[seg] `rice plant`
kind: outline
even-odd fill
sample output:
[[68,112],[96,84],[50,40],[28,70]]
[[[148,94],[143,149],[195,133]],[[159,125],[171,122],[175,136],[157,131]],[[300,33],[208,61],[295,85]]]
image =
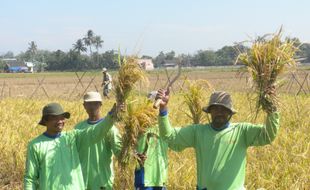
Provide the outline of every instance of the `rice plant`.
[[197,80],[195,81],[185,80],[185,84],[186,88],[182,90],[184,91],[183,95],[184,99],[184,103],[186,104],[189,111],[189,113],[185,111],[185,113],[188,117],[192,119],[193,124],[198,124],[202,122],[206,114],[202,111],[203,106],[207,105],[205,101],[207,96],[207,91],[212,89],[212,87],[208,81],[204,80]]
[[[115,87],[116,101],[120,103],[126,103],[126,101],[131,94],[133,89],[134,89],[136,84],[138,81],[142,81],[148,84],[148,80],[145,73],[140,67],[137,61],[137,57],[133,56],[124,57],[122,60],[119,54],[119,58],[118,60],[120,68],[119,68],[117,80],[115,83]],[[122,119],[121,118],[121,115],[117,116],[118,120]]]
[[[289,94],[281,93],[279,95],[283,106],[279,108],[281,112],[281,127],[277,137],[271,146],[251,148],[248,150],[246,176],[246,180],[245,185],[246,189],[310,189],[310,177],[309,173],[310,157],[310,130],[309,126],[310,104],[310,98],[309,94],[303,94],[296,96]],[[81,101],[73,100],[64,100],[60,98],[51,100],[47,100],[43,98],[39,100],[32,100],[17,98],[3,98],[0,102],[0,133],[1,137],[0,142],[0,190],[17,190],[22,189],[23,177],[25,167],[25,163],[27,143],[32,139],[44,132],[45,128],[37,124],[40,119],[43,106],[52,101],[59,102],[67,111],[71,112],[72,117],[66,121],[65,130],[71,130],[76,123],[87,118],[87,113],[85,112]],[[177,153],[169,150],[169,169],[168,173],[167,189],[195,189],[197,181],[196,176],[195,154],[194,149],[188,149]],[[250,107],[247,94],[239,91],[241,82],[223,81],[227,86],[222,89],[231,88],[233,101],[238,113],[232,118],[232,122],[243,122],[249,120],[249,111]],[[170,98],[169,107],[169,117],[173,127],[188,125],[191,121],[187,118],[181,110],[188,110],[186,104],[179,103],[185,101],[182,93],[176,93]],[[125,170],[120,167],[120,162],[114,162],[115,175],[114,188],[115,189],[133,189],[133,170],[136,165],[129,162]],[[148,103],[141,101],[137,92],[133,98],[126,100],[129,106],[135,106],[127,109],[132,110],[136,110],[140,106],[134,104],[145,104],[145,107],[153,107]],[[112,98],[105,100],[100,113],[107,113],[115,100]],[[259,113],[256,124],[265,122],[265,113]],[[201,79],[206,75],[205,71],[199,75]],[[121,132],[125,131],[124,123],[120,128]],[[221,76],[221,72],[217,72],[213,75]],[[123,175],[127,178],[119,179]],[[164,72],[161,78],[165,78]],[[138,130],[144,130],[140,126]],[[127,186],[123,188],[125,181]]]
[[126,102],[131,95],[134,103],[137,100],[134,97],[133,91],[137,82],[140,81],[147,83],[148,81],[144,72],[140,67],[135,56],[124,57],[122,60],[119,53],[119,60],[118,60],[120,67],[118,72],[118,76],[115,87],[116,97],[116,101],[120,103],[124,103],[128,104],[126,112],[118,112],[117,119],[120,122],[124,124],[124,132],[123,137],[124,143],[120,158],[120,162],[124,165],[127,163],[131,153],[132,147],[136,144],[137,133],[139,129],[139,122],[136,118],[136,111],[134,110],[133,103]]
[[123,130],[123,134],[122,139],[123,144],[120,156],[119,157],[119,161],[121,165],[121,166],[125,166],[129,163],[133,153],[136,145],[138,136],[144,133],[148,127],[153,126],[156,124],[157,120],[157,112],[156,110],[152,108],[151,102],[143,100],[139,102],[136,100],[134,101],[133,101],[127,105],[127,113],[123,119],[122,121],[123,125],[121,128]]
[[[308,171],[310,163],[310,130],[309,125],[310,103],[310,99],[309,95],[294,96],[289,94],[279,94],[283,104],[280,108],[281,114],[281,128],[278,135],[272,146],[266,146],[262,148],[251,148],[248,152],[246,181],[245,185],[247,189],[310,189],[310,176]],[[0,189],[7,190],[15,189],[17,190],[22,189],[23,175],[25,166],[26,148],[29,141],[35,137],[43,133],[44,127],[37,124],[41,116],[42,106],[50,102],[46,100],[4,99],[0,101],[0,113],[1,117],[0,124],[0,148],[1,152],[0,159]],[[169,178],[167,184],[167,189],[194,189],[196,184],[196,176],[195,153],[192,149],[187,149],[182,152],[176,153],[169,151]],[[183,126],[189,124],[188,119],[178,110],[187,109],[185,104],[180,105],[179,102],[183,101],[183,95],[178,93],[172,96],[169,103],[171,112],[169,114],[172,126]],[[65,129],[70,130],[79,121],[84,120],[87,116],[80,101],[68,101],[56,99],[65,109],[72,113],[72,118],[66,121]],[[245,93],[237,92],[233,92],[234,104],[239,112],[232,118],[233,122],[241,122],[248,121],[248,116],[249,104]],[[115,178],[114,189],[133,189],[133,172],[134,164],[129,165],[126,175],[125,181],[128,182],[126,188],[121,188],[124,183],[124,179],[121,180],[118,178],[126,172],[120,166],[118,162],[114,162],[116,166],[115,169]],[[108,99],[102,107],[102,113],[108,112],[114,100]],[[257,123],[264,123],[264,114],[261,113],[258,116]],[[153,107],[149,103],[147,107]],[[143,100],[140,104],[144,105]]]
[[[145,117],[147,112],[141,108],[136,110],[133,103],[128,102],[129,97],[134,103],[136,100],[135,95],[133,92],[136,87],[136,83],[141,81],[148,84],[148,80],[145,73],[139,65],[137,61],[137,57],[133,56],[124,57],[122,60],[119,53],[118,63],[120,67],[118,72],[118,76],[115,87],[116,101],[119,103],[124,103],[128,106],[126,112],[117,112],[116,119],[119,123],[120,127],[123,131],[122,138],[123,145],[118,159],[120,168],[124,172],[119,176],[120,180],[124,182],[122,185],[121,189],[125,189],[127,183],[125,183],[127,175],[130,173],[132,167],[129,166],[129,163],[133,160],[134,154],[134,149],[137,142],[137,138],[139,133],[139,129],[145,127],[140,125],[141,121],[137,120]],[[143,113],[145,115],[139,115]]]
[[253,41],[250,50],[247,52],[240,52],[236,62],[240,62],[246,65],[249,72],[254,83],[253,86],[257,93],[256,116],[260,109],[267,111],[269,111],[279,104],[276,94],[272,92],[277,84],[278,80],[278,76],[282,73],[284,73],[287,68],[296,66],[295,54],[298,50],[298,47],[295,46],[295,42],[291,40],[281,41],[282,31],[282,27],[279,31],[273,34],[260,37]]
[[121,173],[120,172],[117,178],[121,183],[120,185],[120,189],[126,189],[127,187],[132,185],[132,177],[137,161],[137,157],[135,153],[135,150],[139,136],[145,132],[148,127],[154,126],[157,122],[157,110],[152,108],[152,102],[142,100],[140,101],[136,99],[127,105],[127,113],[122,119],[122,124],[119,126],[121,130],[122,136],[122,143],[123,145],[119,156],[118,157],[118,165],[120,169]]

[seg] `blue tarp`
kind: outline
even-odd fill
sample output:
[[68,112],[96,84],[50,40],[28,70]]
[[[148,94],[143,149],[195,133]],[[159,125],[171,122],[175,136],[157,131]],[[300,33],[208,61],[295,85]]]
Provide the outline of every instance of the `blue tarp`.
[[14,67],[9,67],[9,72],[28,72],[28,67],[21,66],[18,66]]

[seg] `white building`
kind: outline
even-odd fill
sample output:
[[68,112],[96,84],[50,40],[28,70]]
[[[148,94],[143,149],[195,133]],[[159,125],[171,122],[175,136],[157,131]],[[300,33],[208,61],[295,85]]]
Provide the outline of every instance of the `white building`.
[[25,62],[25,63],[27,66],[29,70],[29,72],[33,73],[34,71],[34,64],[31,62]]
[[146,70],[152,70],[154,69],[154,65],[152,61],[152,59],[138,59],[138,63],[140,66],[142,68]]

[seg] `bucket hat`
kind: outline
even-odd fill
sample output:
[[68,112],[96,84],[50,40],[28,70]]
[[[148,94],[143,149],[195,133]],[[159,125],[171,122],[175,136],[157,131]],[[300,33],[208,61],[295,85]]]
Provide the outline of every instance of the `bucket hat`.
[[84,102],[102,102],[102,99],[100,93],[92,91],[93,92],[87,92],[84,96],[83,98]]
[[232,103],[231,96],[227,92],[221,91],[216,91],[211,94],[208,106],[204,107],[203,110],[204,112],[209,113],[210,113],[210,107],[212,106],[219,105],[224,107],[230,110],[232,113],[233,114],[237,113],[237,111],[233,108]]
[[57,116],[58,115],[62,115],[66,118],[69,119],[70,117],[70,113],[68,112],[64,112],[64,111],[60,104],[56,103],[50,103],[43,107],[41,120],[40,120],[39,124],[41,125],[45,125],[44,116],[53,115]]

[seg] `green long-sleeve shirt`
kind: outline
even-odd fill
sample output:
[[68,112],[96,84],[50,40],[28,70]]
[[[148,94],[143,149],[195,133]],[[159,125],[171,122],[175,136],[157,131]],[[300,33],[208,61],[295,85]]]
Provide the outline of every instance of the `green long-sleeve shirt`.
[[[113,168],[113,160],[112,158],[113,154],[117,156],[119,155],[121,148],[121,138],[119,132],[117,128],[113,126],[105,137],[101,140],[95,144],[91,143],[92,139],[91,135],[83,140],[85,141],[80,146],[79,156],[81,163],[82,171],[86,189],[95,190],[103,189],[108,190],[112,189],[114,177]],[[90,124],[87,120],[81,122],[76,125],[75,129],[82,130],[95,127],[98,123],[94,124]]]
[[215,131],[209,124],[203,125],[202,124],[189,126],[182,128],[172,128],[169,123],[168,116],[159,116],[159,124],[160,136],[167,140],[171,145],[174,150],[179,151],[192,146],[195,150],[197,166],[197,184],[199,188],[205,188],[215,190],[230,190],[243,189],[245,176],[246,160],[246,152],[248,147],[253,146],[259,146],[269,144],[275,139],[279,126],[279,113],[267,114],[266,125],[256,125],[248,123],[233,123],[229,125],[229,127],[221,131]]
[[[143,153],[146,145],[148,146],[146,153],[147,159],[145,160],[144,167],[144,183],[146,187],[162,186],[166,186],[165,185],[167,181],[168,165],[168,143],[166,142],[161,138],[160,139],[158,129],[157,127],[155,128],[150,128],[146,133],[139,137],[137,147],[137,152],[139,153]],[[150,136],[147,144],[147,138],[149,134]]]
[[54,138],[50,138],[44,135],[41,135],[31,141],[28,145],[26,163],[26,168],[24,178],[24,190],[83,190],[85,189],[78,152],[85,139],[92,137],[92,143],[95,143],[101,140],[108,132],[113,125],[112,117],[107,115],[106,119],[101,122],[95,127],[84,130],[79,130],[61,133],[60,137]]

